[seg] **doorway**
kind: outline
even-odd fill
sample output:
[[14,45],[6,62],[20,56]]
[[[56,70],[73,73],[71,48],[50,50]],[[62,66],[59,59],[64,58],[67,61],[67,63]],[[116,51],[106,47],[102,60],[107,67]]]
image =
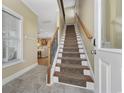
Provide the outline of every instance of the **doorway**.
[[39,38],[37,43],[38,45],[37,44],[38,51],[37,52],[38,64],[41,65],[47,65],[48,63],[48,41],[50,40],[45,38],[44,40],[43,38],[41,39]]

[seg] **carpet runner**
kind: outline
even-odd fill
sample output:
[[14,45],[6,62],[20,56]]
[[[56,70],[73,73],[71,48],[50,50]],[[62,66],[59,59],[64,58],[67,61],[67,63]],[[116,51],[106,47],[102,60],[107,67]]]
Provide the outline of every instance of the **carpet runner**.
[[65,33],[64,32],[61,40],[61,44],[59,50],[57,61],[54,74],[54,81],[56,82],[60,82],[69,84],[88,88],[91,87],[93,87],[94,83],[94,81],[91,75],[91,73],[89,65],[88,66],[86,54],[84,50],[81,42],[81,38],[79,32],[76,32],[75,30],[75,26],[73,25],[67,25]]

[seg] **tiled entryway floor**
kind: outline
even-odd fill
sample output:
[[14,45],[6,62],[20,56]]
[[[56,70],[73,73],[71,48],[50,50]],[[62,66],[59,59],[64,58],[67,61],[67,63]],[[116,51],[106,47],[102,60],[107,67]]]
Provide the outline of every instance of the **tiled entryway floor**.
[[54,84],[50,86],[46,86],[46,76],[47,68],[46,66],[38,65],[38,66],[28,72],[16,79],[3,86],[2,91],[2,93],[94,93],[93,91],[89,90],[76,87],[74,87],[66,85],[60,84],[55,84],[54,82]]

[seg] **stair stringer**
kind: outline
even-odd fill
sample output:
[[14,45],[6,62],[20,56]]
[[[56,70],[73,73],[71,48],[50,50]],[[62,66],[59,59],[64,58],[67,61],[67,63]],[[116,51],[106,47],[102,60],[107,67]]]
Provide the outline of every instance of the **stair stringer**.
[[[92,79],[93,77],[94,83],[95,81],[95,77],[93,73],[93,70],[90,63],[89,58],[87,54],[87,52],[85,46],[83,42],[83,39],[80,35],[81,39],[81,42],[84,49],[84,51],[86,54],[85,53],[87,60],[88,65],[90,68],[90,72]],[[80,34],[81,34],[76,24],[75,25],[75,31],[79,33]]]
[[[81,87],[76,85],[72,85],[76,87],[80,87],[81,88],[91,89],[91,90],[94,90],[94,83],[88,82],[86,83],[88,87]],[[63,45],[64,45],[64,43],[62,45],[61,42],[62,42],[62,39],[65,39],[65,37],[62,36],[61,41],[60,41],[60,46],[59,46],[58,52],[63,52]],[[78,44],[80,46],[78,48],[81,49],[81,46],[83,49],[85,53],[86,53],[85,47],[83,42],[81,36],[80,36],[80,33],[79,36],[81,39],[80,41],[82,42],[80,44]],[[66,84],[66,83],[59,82],[59,78],[57,76],[53,76],[53,81],[54,83],[60,83],[61,84],[62,83],[62,84]],[[89,60],[87,54],[85,54],[87,59],[86,64],[88,64],[87,66],[89,66],[91,71],[92,70],[91,65],[89,64]],[[61,59],[58,59],[56,60],[56,63],[61,63]],[[61,72],[59,71],[60,68],[57,68],[55,67],[54,71],[58,71],[58,72]],[[78,31],[79,32],[75,25],[74,25],[75,26],[75,32],[77,32]],[[93,78],[94,81],[94,78],[92,77],[92,72],[90,71],[90,76]],[[87,75],[87,72],[89,73],[88,71],[85,71]],[[67,84],[67,85],[71,85],[71,84]],[[65,33],[63,34],[65,36]],[[60,47],[62,48],[60,49]],[[77,36],[77,33],[76,36]],[[65,29],[66,30],[66,29]],[[65,31],[64,31],[65,32]],[[61,55],[60,55],[61,56]]]
[[[57,60],[59,52],[61,45],[61,41],[63,40],[61,40],[65,34],[66,26],[65,24],[63,31],[61,39],[60,37],[60,42],[58,41],[59,42],[58,45],[59,43],[57,50],[54,60],[52,65],[51,72],[51,81],[50,85],[52,85],[55,81],[54,72],[55,72]],[[57,69],[59,69],[58,67]],[[57,80],[57,79],[56,78],[56,80]]]

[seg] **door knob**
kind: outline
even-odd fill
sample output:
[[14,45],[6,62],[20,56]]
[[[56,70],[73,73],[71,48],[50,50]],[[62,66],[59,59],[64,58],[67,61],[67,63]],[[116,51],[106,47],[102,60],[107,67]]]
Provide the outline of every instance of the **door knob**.
[[91,53],[92,54],[96,54],[96,50],[92,50]]

